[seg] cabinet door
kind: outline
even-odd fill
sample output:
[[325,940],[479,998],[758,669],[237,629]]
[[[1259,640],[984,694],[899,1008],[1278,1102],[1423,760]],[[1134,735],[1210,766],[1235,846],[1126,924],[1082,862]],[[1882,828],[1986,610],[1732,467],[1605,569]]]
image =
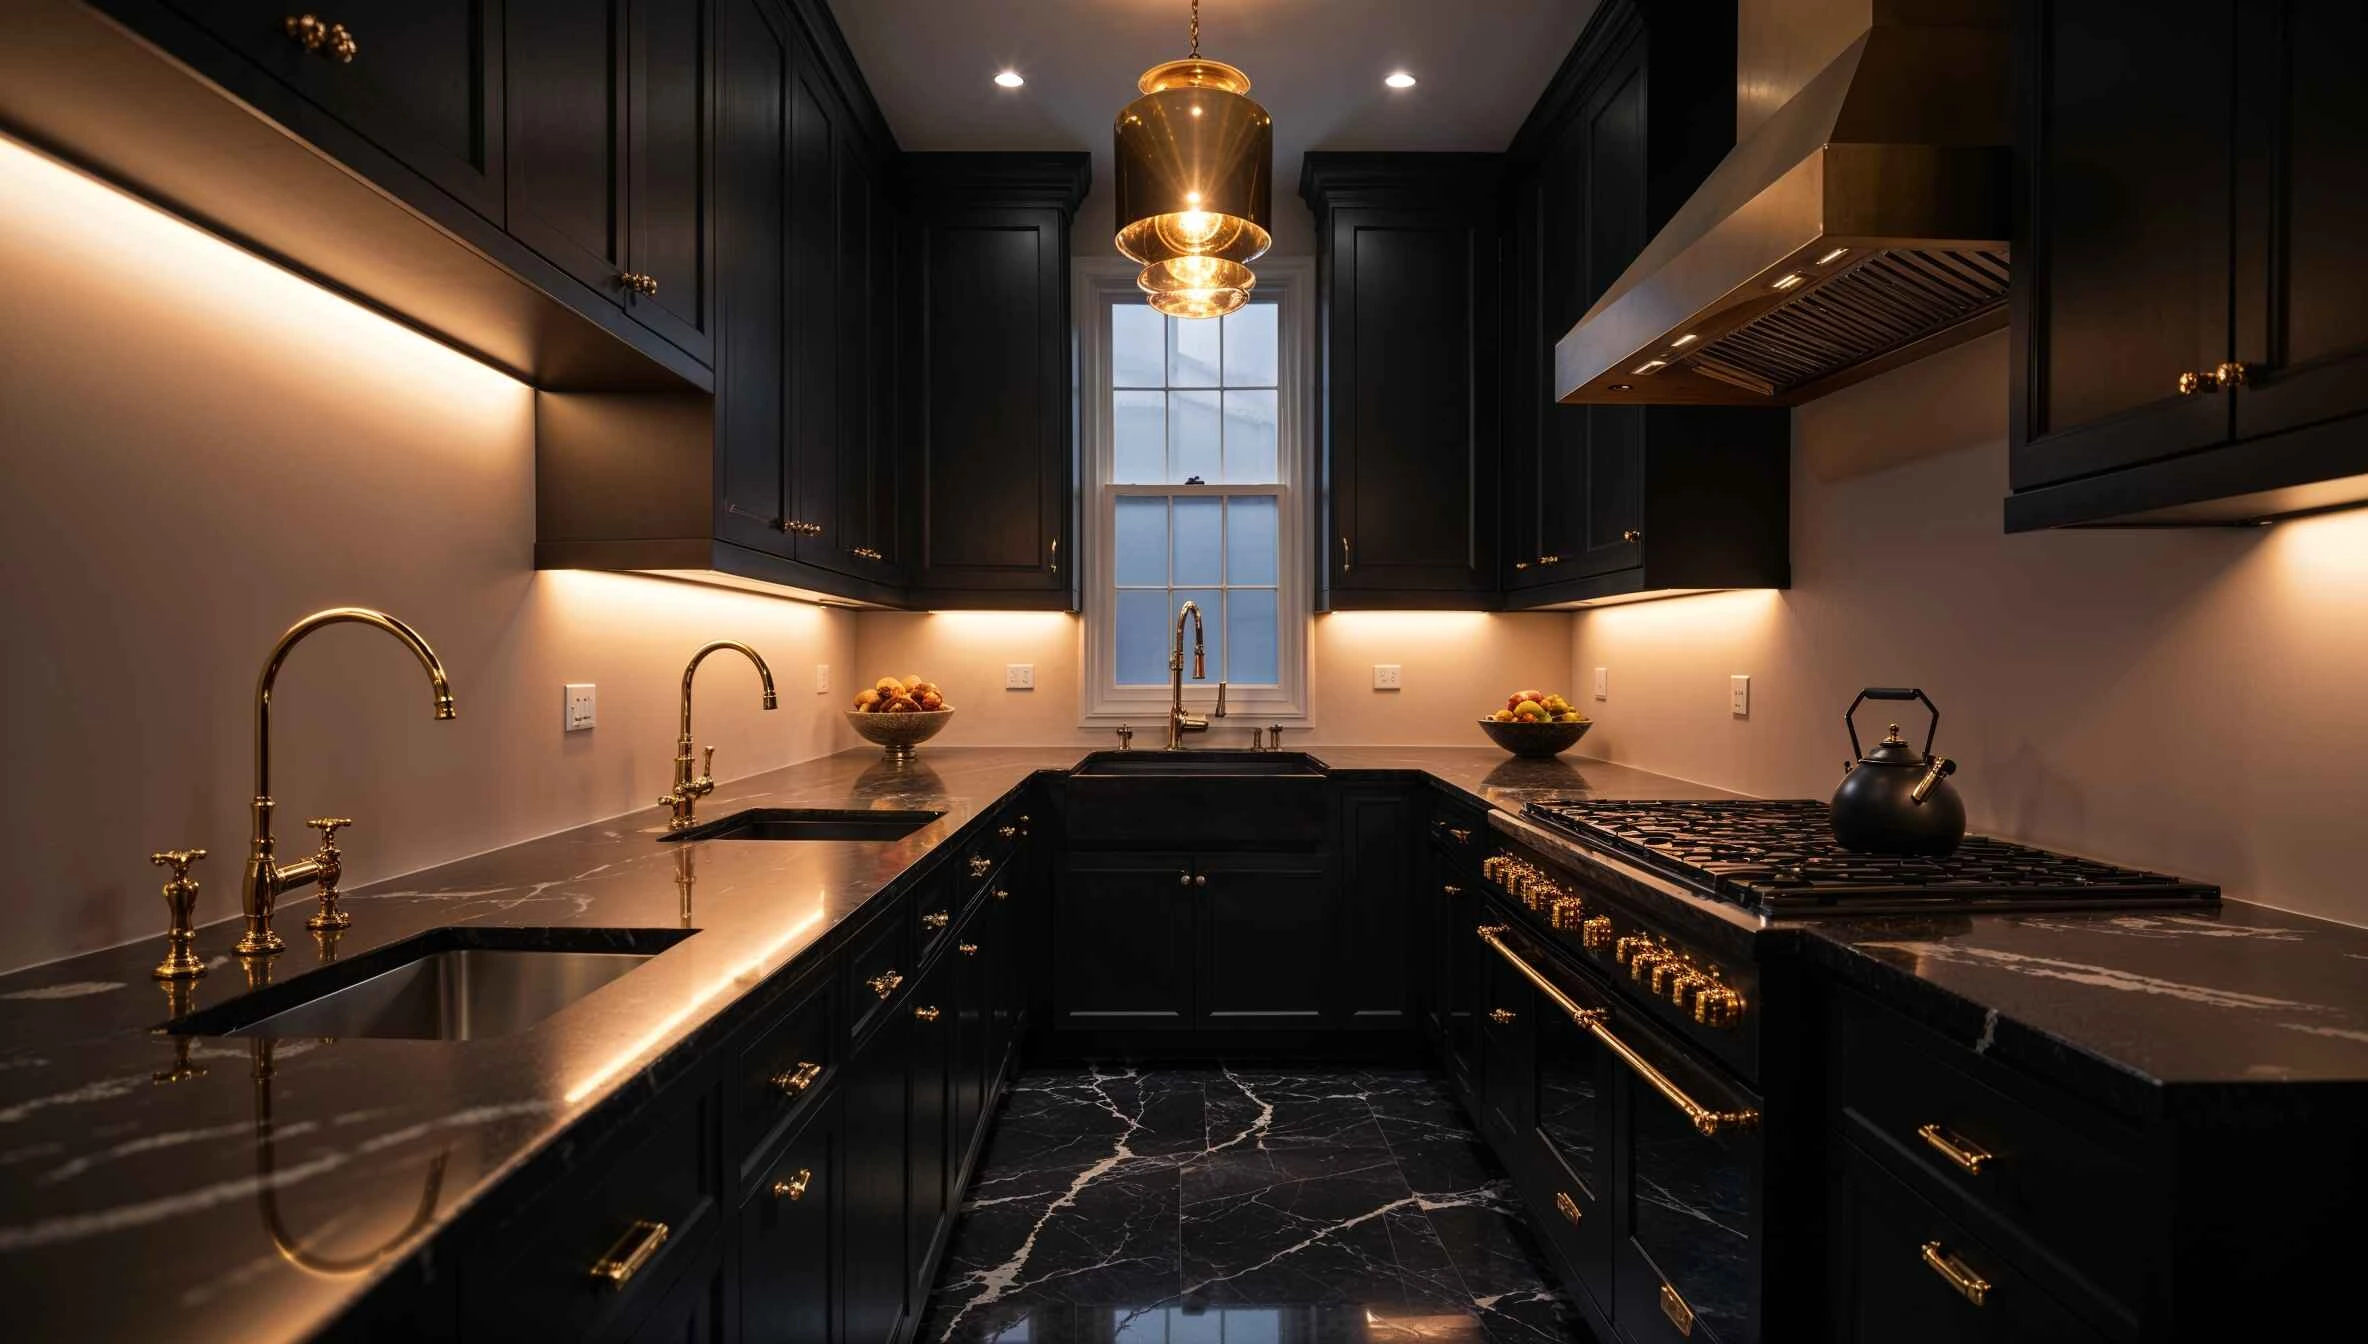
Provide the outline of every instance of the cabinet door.
[[[997,938],[999,905],[991,901],[977,911],[959,933],[953,956],[955,981],[949,1011],[953,1018],[950,1119],[949,1183],[957,1183],[976,1137],[982,1114],[991,1061],[994,982],[992,959]],[[949,1206],[959,1203],[959,1187],[950,1194]]]
[[906,1199],[909,1018],[900,1014],[880,1025],[848,1067],[842,1097],[844,1131],[842,1181],[842,1326],[839,1338],[847,1344],[885,1344],[896,1336],[904,1313],[907,1280]]
[[1540,521],[1548,499],[1541,487],[1547,464],[1541,448],[1547,417],[1563,409],[1553,405],[1548,394],[1553,339],[1545,293],[1546,169],[1542,165],[1520,176],[1508,188],[1506,214],[1500,230],[1504,247],[1499,301],[1505,337],[1500,382],[1502,434],[1500,532],[1504,586],[1523,589],[1547,577],[1536,561],[1543,553]]
[[1441,885],[1443,920],[1440,949],[1442,957],[1442,1029],[1448,1066],[1467,1089],[1476,1091],[1482,1082],[1481,1032],[1486,1012],[1480,959],[1485,950],[1474,932],[1485,912],[1468,877],[1457,874]]
[[1194,861],[1192,897],[1197,910],[1200,971],[1194,999],[1196,1021],[1202,1029],[1224,1031],[1267,1028],[1306,1030],[1319,1027],[1332,999],[1324,950],[1339,934],[1328,876],[1321,858],[1289,855],[1205,855]]
[[2231,166],[2234,0],[2038,0],[2020,7],[2020,158],[2026,178],[2014,240],[2011,479],[2018,490],[2217,445],[2231,433],[2231,397],[2178,394],[2181,373],[2211,369],[2230,356]]
[[1534,1055],[1535,1018],[1541,1009],[1540,996],[1517,971],[1483,945],[1479,964],[1478,1031],[1480,1035],[1482,1118],[1494,1141],[1518,1151],[1532,1129],[1535,1094]]
[[655,293],[627,292],[627,311],[644,326],[706,363],[712,356],[715,309],[712,257],[711,63],[715,0],[639,0],[631,5],[628,43],[629,93],[629,191],[628,270],[648,277]]
[[2248,383],[2234,398],[2237,436],[2247,438],[2368,411],[2368,198],[2359,189],[2361,145],[2368,142],[2368,82],[2360,78],[2360,56],[2368,47],[2368,11],[2356,4],[2318,4],[2289,0],[2249,0],[2239,8],[2238,169],[2235,357],[2249,365]]
[[1057,888],[1052,957],[1054,1025],[1062,1030],[1179,1031],[1192,1025],[1194,905],[1189,858],[1179,854],[1080,854],[1068,859]]
[[508,231],[579,281],[621,305],[627,291],[625,187],[627,81],[624,0],[506,0]]
[[345,0],[319,17],[342,26],[355,44],[351,61],[335,60],[327,46],[308,52],[286,29],[287,18],[307,11],[244,0],[170,0],[173,5],[403,165],[497,224],[503,220],[503,0]]
[[959,1064],[954,1054],[957,1029],[956,997],[960,991],[959,957],[941,957],[914,990],[906,1012],[910,1015],[908,1061],[909,1094],[906,1148],[906,1216],[908,1301],[917,1305],[927,1299],[930,1249],[950,1213],[949,1162],[950,1119]]
[[719,1245],[672,1287],[664,1301],[629,1335],[629,1344],[722,1344],[728,1338],[726,1324],[732,1303],[727,1300],[730,1283]]
[[1339,874],[1324,943],[1335,952],[1327,1014],[1339,1025],[1370,1029],[1399,1029],[1408,1025],[1414,1005],[1411,974],[1413,917],[1412,902],[1417,846],[1422,843],[1408,791],[1344,788],[1340,794],[1342,824]]
[[829,1340],[835,1328],[837,1269],[834,1234],[840,1214],[840,1133],[837,1096],[833,1096],[813,1115],[762,1176],[755,1192],[741,1208],[739,1234],[740,1338],[751,1340]]
[[896,582],[895,507],[897,469],[886,388],[891,385],[894,321],[891,214],[881,177],[882,167],[863,140],[848,128],[839,147],[839,213],[837,278],[840,319],[839,413],[835,510],[837,565],[855,575]]
[[1496,593],[1495,274],[1496,238],[1488,221],[1443,210],[1355,207],[1330,212],[1330,311],[1328,317],[1330,588],[1337,606],[1410,601],[1434,606],[1467,605]]
[[1541,995],[1536,997],[1529,1111],[1531,1164],[1543,1182],[1531,1204],[1550,1241],[1600,1307],[1610,1308],[1612,1287],[1610,1174],[1613,1137],[1614,1064],[1608,1052],[1586,1031]]
[[[1556,407],[1552,416],[1560,431],[1555,445],[1565,474],[1552,497],[1557,521],[1547,547],[1552,578],[1588,577],[1640,564],[1645,482],[1645,415],[1641,407]],[[1611,72],[1585,107],[1572,137],[1582,157],[1583,208],[1569,216],[1583,246],[1575,251],[1584,260],[1568,328],[1616,281],[1649,241],[1645,71],[1641,46]]]
[[785,110],[793,59],[788,39],[770,5],[757,0],[719,0],[717,59],[717,206],[721,344],[716,393],[717,474],[715,520],[718,539],[778,555],[791,555],[794,536],[784,530],[785,362]]
[[843,546],[838,533],[839,365],[844,335],[839,328],[839,152],[844,114],[817,58],[801,43],[787,94],[788,199],[783,247],[786,256],[787,436],[790,517],[796,525],[796,557],[803,562],[836,567]]

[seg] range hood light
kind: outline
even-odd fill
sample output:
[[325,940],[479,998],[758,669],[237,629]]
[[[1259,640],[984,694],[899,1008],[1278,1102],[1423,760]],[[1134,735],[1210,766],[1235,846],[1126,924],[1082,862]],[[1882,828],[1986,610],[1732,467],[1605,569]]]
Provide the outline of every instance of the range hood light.
[[1789,290],[1803,283],[1807,278],[1805,273],[1796,271],[1787,274],[1772,283],[1771,288],[1778,291],[1784,291]]
[[1631,371],[1633,375],[1646,375],[1654,372],[1666,366],[1668,362],[1666,359],[1656,358],[1647,361]]
[[1698,335],[1694,333],[1688,333],[1676,337],[1671,344],[1671,350],[1678,350],[1698,340]]
[[1815,264],[1821,266],[1829,264],[1847,254],[1850,249],[1845,246],[1837,246],[1818,258]]

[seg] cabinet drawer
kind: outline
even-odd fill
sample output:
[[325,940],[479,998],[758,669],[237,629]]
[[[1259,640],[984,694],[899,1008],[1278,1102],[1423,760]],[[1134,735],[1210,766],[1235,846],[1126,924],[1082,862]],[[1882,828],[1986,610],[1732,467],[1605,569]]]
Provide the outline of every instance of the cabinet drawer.
[[1964,1227],[1897,1181],[1855,1146],[1843,1145],[1844,1177],[1836,1196],[1830,1262],[1833,1297],[1831,1316],[1841,1339],[1859,1344],[1886,1344],[1907,1339],[1929,1344],[2096,1344],[2105,1338]]
[[2140,1299],[2147,1196],[2140,1168],[2106,1142],[1973,1075],[1974,1057],[1954,1043],[1867,1001],[1850,996],[1842,1002],[1841,1102],[1861,1143],[1889,1146],[1931,1175],[1939,1184],[2010,1226],[2127,1305]]
[[909,898],[899,896],[891,910],[882,913],[853,940],[844,960],[847,1027],[850,1039],[861,1041],[885,1018],[885,1010],[902,999],[903,990],[909,986],[917,968],[909,936]]
[[[464,1271],[464,1317],[472,1338],[556,1338],[592,1340],[619,1337],[663,1298],[667,1285],[703,1255],[720,1228],[714,1184],[715,1110],[712,1091],[669,1115],[627,1148],[581,1168],[522,1221],[495,1233],[481,1274]],[[517,1248],[506,1260],[498,1258],[502,1248]]]
[[744,1163],[743,1182],[771,1145],[771,1140],[784,1124],[808,1110],[833,1082],[842,1056],[831,976],[814,975],[780,999],[772,1025],[741,1052],[734,1074],[733,1114],[738,1125],[736,1147]]

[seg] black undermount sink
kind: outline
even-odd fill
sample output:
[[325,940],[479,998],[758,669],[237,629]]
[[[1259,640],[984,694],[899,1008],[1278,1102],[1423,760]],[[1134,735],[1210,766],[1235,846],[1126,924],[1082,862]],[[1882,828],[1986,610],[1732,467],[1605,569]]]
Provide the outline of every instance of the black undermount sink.
[[523,1031],[641,966],[696,930],[484,928],[441,928],[167,1023],[163,1029],[175,1035],[331,1038],[384,1038],[453,1041],[485,1039]]
[[1072,770],[1072,776],[1088,777],[1321,776],[1325,769],[1306,753],[1235,750],[1186,750],[1155,750],[1094,753]]
[[885,841],[903,838],[944,815],[940,810],[850,810],[755,808],[659,837],[664,841],[735,840],[768,841]]

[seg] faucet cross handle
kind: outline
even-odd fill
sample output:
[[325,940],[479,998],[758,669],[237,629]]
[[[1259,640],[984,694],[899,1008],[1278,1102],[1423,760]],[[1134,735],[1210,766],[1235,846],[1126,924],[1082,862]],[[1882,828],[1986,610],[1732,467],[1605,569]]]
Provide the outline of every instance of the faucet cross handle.
[[703,749],[701,774],[697,783],[702,794],[712,791],[715,786],[715,782],[712,776],[712,763],[716,749],[712,744]]
[[189,874],[190,866],[206,857],[207,851],[201,847],[153,852],[149,858],[153,865],[170,867],[173,875],[161,887],[169,911],[168,953],[152,971],[154,978],[169,981],[197,978],[205,973],[205,966],[192,950],[194,938],[193,911],[201,884]]
[[336,831],[353,823],[353,819],[345,817],[319,817],[307,820],[306,826],[321,832],[321,844],[314,857],[316,865],[319,909],[306,920],[306,927],[318,933],[345,929],[350,925],[350,914],[338,908],[339,884],[342,876],[341,851],[336,842]]

